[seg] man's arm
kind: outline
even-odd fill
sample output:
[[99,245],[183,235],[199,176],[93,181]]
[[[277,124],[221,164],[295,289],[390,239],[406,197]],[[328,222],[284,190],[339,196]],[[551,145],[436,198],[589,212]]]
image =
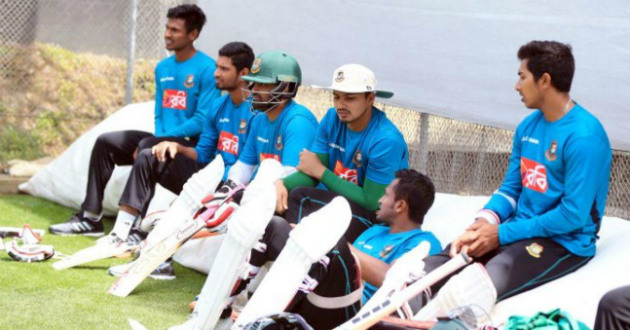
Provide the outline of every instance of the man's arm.
[[522,190],[522,185],[520,169],[521,153],[521,139],[520,130],[517,129],[513,139],[513,145],[509,163],[504,179],[500,188],[495,191],[491,198],[481,211],[476,214],[475,218],[482,218],[490,223],[497,224],[511,217],[514,213],[516,209],[516,204]]
[[241,160],[237,160],[237,161],[230,169],[228,175],[228,179],[236,183],[236,184],[240,184],[244,185],[248,184],[252,176],[255,169],[255,165],[251,165],[243,162]]
[[381,286],[384,280],[386,274],[390,267],[390,265],[359,250],[351,244],[348,244],[352,253],[359,261],[361,269],[361,275],[363,280],[377,287]]
[[154,135],[159,137],[160,136],[164,136],[164,128],[162,125],[162,114],[163,92],[162,87],[159,79],[157,66],[154,71],[155,79],[156,90],[155,95],[154,118],[154,128],[155,130]]
[[378,207],[378,201],[385,192],[387,185],[374,182],[367,178],[366,178],[362,187],[340,178],[327,168],[322,176],[321,181],[329,190],[341,195],[357,203],[362,207],[370,211],[375,211]]
[[216,100],[212,102],[212,107],[207,120],[203,127],[203,131],[195,148],[196,160],[200,163],[208,163],[212,161],[216,154],[219,135],[218,129],[215,122],[219,105]]

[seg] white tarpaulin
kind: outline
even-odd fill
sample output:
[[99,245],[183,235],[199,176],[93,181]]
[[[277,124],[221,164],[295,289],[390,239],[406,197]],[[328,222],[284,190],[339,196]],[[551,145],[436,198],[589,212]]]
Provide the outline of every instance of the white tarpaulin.
[[214,56],[223,44],[235,40],[244,41],[251,45],[256,53],[273,49],[282,49],[296,56],[301,65],[305,84],[328,85],[335,68],[345,63],[361,63],[375,70],[380,87],[397,93],[389,103],[447,117],[504,128],[514,128],[530,111],[524,108],[514,88],[517,76],[518,63],[516,52],[521,45],[531,40],[555,40],[572,44],[576,60],[576,71],[571,96],[602,121],[615,149],[630,150],[630,10],[630,3],[625,0],[593,1],[526,1],[404,0],[382,1],[378,0],[258,1],[249,0],[237,1],[198,0],[209,19],[201,36],[198,47]]
[[[88,178],[90,156],[95,142],[99,135],[109,132],[123,130],[138,130],[150,132],[154,132],[154,101],[148,102],[131,104],[116,112],[85,133],[79,138],[65,151],[51,163],[26,182],[19,186],[20,191],[50,200],[71,208],[79,209],[85,197]],[[125,186],[132,166],[116,166],[104,192],[103,211],[104,215],[116,215],[118,210],[118,203]],[[156,192],[150,204],[148,212],[166,209],[171,201],[175,198],[174,194],[157,184]]]

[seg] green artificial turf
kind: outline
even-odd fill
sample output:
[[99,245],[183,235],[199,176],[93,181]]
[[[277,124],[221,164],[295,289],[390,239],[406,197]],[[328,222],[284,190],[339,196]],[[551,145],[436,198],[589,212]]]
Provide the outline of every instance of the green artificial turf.
[[[174,281],[158,281],[148,278],[128,297],[122,299],[105,293],[114,281],[113,277],[107,275],[107,268],[112,265],[128,262],[130,259],[108,259],[61,271],[57,271],[52,268],[53,259],[43,262],[30,264],[13,261],[4,251],[0,251],[0,314],[3,318],[0,322],[0,329],[28,329],[38,330],[79,329],[83,330],[94,329],[130,329],[126,319],[133,318],[152,330],[164,329],[185,321],[189,313],[188,304],[200,290],[206,276],[175,264],[177,277]],[[0,226],[20,227],[27,222],[34,228],[47,230],[48,225],[65,221],[71,216],[73,210],[58,205],[35,197],[20,195],[0,196]],[[55,236],[47,233],[40,244],[50,244],[59,252],[70,254],[93,244],[96,238],[74,236],[70,237]],[[110,219],[105,221],[107,233],[111,228],[114,222]]]

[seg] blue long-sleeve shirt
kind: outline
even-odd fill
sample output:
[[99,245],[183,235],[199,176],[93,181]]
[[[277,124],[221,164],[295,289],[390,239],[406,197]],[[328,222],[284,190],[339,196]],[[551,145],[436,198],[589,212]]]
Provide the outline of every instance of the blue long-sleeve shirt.
[[232,101],[228,93],[215,100],[209,113],[207,122],[205,123],[203,132],[195,148],[197,155],[197,162],[204,164],[212,161],[217,154],[221,154],[225,165],[225,172],[223,180],[227,180],[227,175],[231,167],[237,160],[245,145],[250,125],[250,122],[253,116],[250,110],[251,103],[246,100],[237,105]]
[[155,136],[160,137],[166,136],[198,138],[207,120],[206,117],[214,99],[220,96],[220,91],[215,88],[214,72],[216,68],[216,63],[212,58],[198,50],[194,56],[184,62],[177,62],[174,55],[159,62],[155,69],[156,85],[155,110]]
[[527,117],[518,127],[514,135],[513,148],[507,173],[501,186],[484,207],[493,211],[499,216],[501,223],[498,228],[499,240],[502,245],[526,239],[538,237],[548,237],[559,243],[572,253],[582,256],[591,256],[595,254],[595,246],[601,218],[604,212],[611,166],[611,147],[603,126],[593,115],[576,103],[573,109],[562,118],[553,122],[548,122],[539,109]]

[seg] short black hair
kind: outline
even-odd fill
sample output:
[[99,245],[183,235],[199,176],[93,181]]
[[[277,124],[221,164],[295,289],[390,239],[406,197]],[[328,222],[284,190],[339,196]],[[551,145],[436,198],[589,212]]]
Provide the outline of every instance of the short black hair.
[[395,177],[399,179],[397,184],[394,189],[395,197],[395,201],[404,200],[408,206],[408,215],[411,220],[419,225],[423,223],[424,217],[433,203],[435,198],[435,188],[430,178],[413,169],[403,169],[395,172]]
[[167,14],[167,18],[172,19],[176,18],[184,20],[185,24],[186,32],[189,33],[196,30],[200,33],[206,21],[206,17],[202,10],[196,5],[192,4],[184,4],[169,9]]
[[243,42],[230,42],[223,46],[218,52],[219,56],[224,56],[230,58],[232,63],[235,67],[237,72],[241,71],[244,67],[245,68],[251,69],[255,56],[253,51],[251,47],[247,44]]
[[554,41],[532,41],[520,47],[517,55],[519,60],[527,60],[527,68],[533,75],[536,82],[544,73],[548,73],[551,77],[551,85],[561,92],[568,92],[570,91],[575,69],[574,59],[570,45]]

